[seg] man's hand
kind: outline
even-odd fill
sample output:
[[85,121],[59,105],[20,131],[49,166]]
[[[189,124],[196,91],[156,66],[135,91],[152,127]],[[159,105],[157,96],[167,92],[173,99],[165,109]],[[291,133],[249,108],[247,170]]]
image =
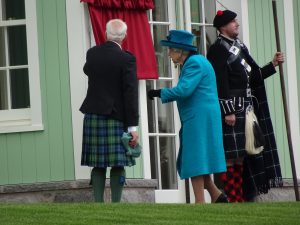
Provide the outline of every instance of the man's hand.
[[272,61],[273,66],[275,67],[279,65],[279,63],[283,63],[284,61],[284,54],[281,52],[276,52]]
[[230,126],[234,126],[236,121],[236,117],[235,114],[233,114],[225,116],[225,123]]
[[147,93],[148,97],[150,100],[154,100],[154,97],[160,97],[161,90],[160,89],[156,90],[154,89],[150,89]]
[[131,131],[130,133],[132,137],[132,138],[129,142],[129,146],[133,148],[134,147],[135,147],[138,142],[138,135],[137,131]]

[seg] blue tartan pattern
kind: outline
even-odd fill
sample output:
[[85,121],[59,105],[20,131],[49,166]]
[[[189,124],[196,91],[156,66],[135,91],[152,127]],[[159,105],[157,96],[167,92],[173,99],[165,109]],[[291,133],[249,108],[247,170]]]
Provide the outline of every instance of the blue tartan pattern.
[[123,122],[103,116],[95,114],[85,114],[84,118],[83,129],[82,150],[81,165],[92,167],[99,167],[103,168],[110,167],[116,167],[131,166],[135,165],[135,160],[131,157],[126,155],[126,151],[122,143],[121,138],[124,131],[124,126]]

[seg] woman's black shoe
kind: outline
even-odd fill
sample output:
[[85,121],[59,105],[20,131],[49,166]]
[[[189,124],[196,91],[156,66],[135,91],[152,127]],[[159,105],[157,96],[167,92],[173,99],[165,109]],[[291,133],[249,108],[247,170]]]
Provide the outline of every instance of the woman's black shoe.
[[225,194],[221,193],[215,202],[216,203],[228,203],[227,196]]

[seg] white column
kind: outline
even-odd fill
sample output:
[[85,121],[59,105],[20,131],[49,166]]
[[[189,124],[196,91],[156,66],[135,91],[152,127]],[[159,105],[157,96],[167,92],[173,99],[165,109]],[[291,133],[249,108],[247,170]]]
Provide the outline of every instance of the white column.
[[84,167],[80,165],[81,159],[82,128],[83,118],[83,114],[79,110],[85,96],[87,87],[87,81],[86,77],[83,72],[83,65],[85,61],[85,55],[86,51],[90,44],[89,32],[88,30],[87,15],[85,15],[84,4],[79,1],[70,0],[66,0],[67,20],[68,40],[69,60],[70,82],[71,95],[72,113],[73,137],[74,156],[75,170],[75,179],[85,179],[89,178],[90,171],[88,167]]
[[293,149],[295,162],[297,177],[299,180],[300,176],[300,142],[299,119],[299,111],[298,96],[297,77],[296,56],[295,47],[296,49],[295,42],[294,22],[293,7],[293,0],[286,0],[283,2],[284,6],[284,16],[286,40],[286,53],[285,51],[287,73],[286,75],[288,83],[288,87],[286,88],[289,102],[289,114],[290,120],[291,134]]
[[139,86],[140,90],[139,93],[140,101],[139,99],[140,109],[140,131],[141,137],[140,137],[143,148],[142,152],[143,160],[143,166],[144,178],[147,179],[151,179],[151,173],[150,152],[149,144],[148,127],[148,120],[147,105],[146,86],[146,82],[146,80],[139,81]]
[[240,22],[242,26],[241,35],[242,33],[241,37],[240,37],[245,44],[248,48],[248,49],[252,49],[250,47],[250,38],[249,25],[248,8],[248,1],[244,0],[242,0],[241,3],[241,22]]

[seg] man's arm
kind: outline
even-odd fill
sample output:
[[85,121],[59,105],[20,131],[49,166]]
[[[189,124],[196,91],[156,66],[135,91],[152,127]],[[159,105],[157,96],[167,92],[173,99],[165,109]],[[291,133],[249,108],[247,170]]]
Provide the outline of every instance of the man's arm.
[[281,52],[276,52],[271,62],[261,68],[261,75],[263,79],[265,79],[276,73],[276,71],[275,67],[279,65],[279,63],[283,63],[284,61],[284,54]]
[[124,100],[123,98],[125,109],[125,117],[127,126],[138,126],[138,117],[139,119],[138,110],[138,82],[136,72],[136,60],[135,58],[132,54],[128,59],[128,60],[124,68],[123,75],[122,88],[123,86]]
[[87,75],[91,74],[90,73],[89,62],[90,53],[90,49],[89,49],[86,54],[86,61],[83,68],[83,72]]

